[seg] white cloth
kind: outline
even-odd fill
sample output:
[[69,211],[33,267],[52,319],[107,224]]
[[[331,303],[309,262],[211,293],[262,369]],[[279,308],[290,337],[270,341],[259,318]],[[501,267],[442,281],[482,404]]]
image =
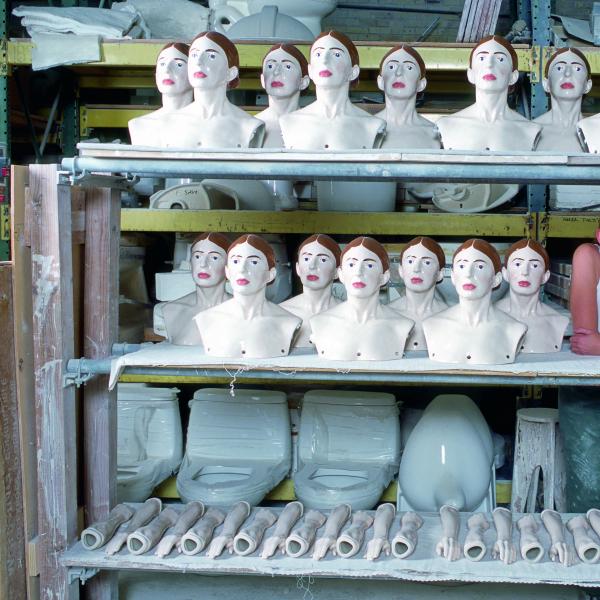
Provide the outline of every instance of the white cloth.
[[65,64],[78,64],[101,61],[100,36],[94,35],[54,34],[39,33],[33,35],[32,62],[32,67],[34,71],[46,69]]

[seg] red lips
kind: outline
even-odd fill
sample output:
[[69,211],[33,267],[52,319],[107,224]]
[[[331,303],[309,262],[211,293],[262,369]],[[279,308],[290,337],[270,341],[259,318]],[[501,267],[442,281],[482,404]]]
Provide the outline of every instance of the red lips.
[[169,78],[166,78],[162,80],[163,85],[174,85],[175,83],[175,81]]
[[210,274],[206,272],[201,272],[196,276],[200,279],[206,279],[210,278]]
[[284,87],[284,83],[280,81],[274,81],[271,83],[271,87],[274,88],[279,88]]
[[423,283],[423,279],[419,277],[412,277],[410,280],[412,284],[418,284]]
[[476,289],[476,285],[475,284],[467,283],[468,284],[463,284],[462,289],[468,291],[472,291]]
[[406,86],[403,82],[399,81],[397,81],[392,84],[392,88],[405,88]]
[[309,275],[307,277],[308,282],[309,281],[318,281],[319,279],[320,278],[316,275],[313,274]]
[[572,83],[568,82],[563,82],[560,87],[563,89],[574,89],[574,85]]
[[483,76],[483,80],[488,81],[494,81],[497,79],[496,76],[490,73]]
[[250,281],[244,278],[240,278],[236,280],[236,283],[241,286],[249,285]]
[[361,289],[366,287],[366,284],[363,282],[356,282],[352,283],[352,286],[357,289]]
[[207,77],[207,76],[204,72],[200,71],[196,72],[193,75],[194,78],[202,79]]
[[323,70],[319,72],[319,76],[322,77],[330,77],[332,76],[332,72],[328,70]]
[[518,282],[519,287],[521,287],[526,288],[531,286],[531,284],[530,282],[525,280],[522,280]]

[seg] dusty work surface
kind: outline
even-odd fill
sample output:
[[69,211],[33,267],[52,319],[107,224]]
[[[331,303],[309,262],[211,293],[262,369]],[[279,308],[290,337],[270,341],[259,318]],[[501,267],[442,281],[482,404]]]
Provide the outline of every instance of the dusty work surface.
[[386,361],[328,361],[318,357],[312,349],[295,349],[289,356],[265,359],[226,359],[207,356],[200,346],[178,346],[163,342],[145,346],[139,351],[122,356],[112,361],[109,385],[112,389],[126,368],[147,367],[159,369],[172,368],[194,371],[202,371],[204,375],[221,371],[241,381],[245,375],[270,373],[285,379],[301,378],[302,374],[325,380],[343,376],[345,380],[359,379],[379,381],[399,379],[403,381],[460,382],[464,379],[474,383],[506,383],[525,384],[529,383],[548,384],[600,385],[600,357],[580,356],[569,351],[565,344],[561,352],[545,354],[518,354],[516,363],[505,365],[458,365],[431,361],[424,352],[406,354],[402,359]]
[[[269,559],[261,559],[262,543],[254,554],[245,557],[223,553],[218,559],[207,559],[205,551],[192,557],[174,552],[164,558],[157,558],[152,552],[139,556],[131,555],[126,549],[113,556],[105,556],[103,549],[88,551],[79,543],[62,555],[61,562],[66,566],[126,570],[165,571],[213,574],[334,577],[339,578],[391,579],[421,582],[539,583],[593,587],[600,587],[600,564],[592,565],[582,563],[576,556],[572,566],[567,567],[551,562],[547,555],[550,539],[537,513],[539,539],[546,551],[540,563],[531,564],[523,560],[518,552],[520,536],[515,523],[522,515],[513,513],[513,541],[518,553],[518,560],[509,566],[491,558],[491,551],[496,535],[491,515],[486,515],[491,526],[483,536],[488,550],[481,562],[472,562],[462,555],[458,561],[450,562],[435,555],[435,547],[442,533],[439,515],[432,513],[420,513],[424,520],[424,525],[418,532],[418,543],[414,554],[406,559],[383,556],[373,562],[363,558],[367,543],[373,537],[373,527],[368,530],[360,552],[353,558],[339,558],[329,554],[319,562],[308,556],[293,558],[279,554]],[[461,513],[459,542],[462,549],[467,531],[467,520],[471,513]],[[400,525],[400,515],[396,515],[388,538],[392,540]],[[566,531],[567,540],[572,549],[573,537]],[[266,532],[264,540],[275,530],[275,525]],[[253,513],[245,523],[250,524],[257,509],[253,509]],[[562,514],[564,523],[573,515]],[[322,527],[317,533],[317,540],[323,532]],[[282,509],[271,509],[278,514]],[[219,535],[222,526],[214,534]]]

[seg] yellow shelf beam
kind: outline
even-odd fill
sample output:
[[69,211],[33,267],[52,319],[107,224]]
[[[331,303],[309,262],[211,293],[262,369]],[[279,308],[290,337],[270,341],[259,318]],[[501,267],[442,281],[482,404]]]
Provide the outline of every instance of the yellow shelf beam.
[[547,213],[539,215],[539,231],[538,236],[541,241],[547,238],[580,239],[594,239],[596,230],[600,225],[600,212],[592,213],[587,213],[569,212],[568,214],[556,213]]
[[242,233],[246,232],[263,233],[315,233],[350,234],[358,232],[376,235],[422,235],[508,237],[532,237],[533,231],[532,220],[528,214],[491,214],[405,213],[358,213],[303,211],[270,211],[176,210],[122,209],[121,214],[121,231],[190,232],[213,231]]

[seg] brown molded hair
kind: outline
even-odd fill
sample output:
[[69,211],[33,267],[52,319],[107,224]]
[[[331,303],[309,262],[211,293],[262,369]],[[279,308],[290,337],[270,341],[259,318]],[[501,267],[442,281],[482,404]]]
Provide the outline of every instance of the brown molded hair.
[[[359,54],[355,45],[349,37],[338,31],[334,30],[322,31],[316,38],[311,46],[311,51],[317,41],[323,37],[330,36],[340,42],[347,50],[350,56],[352,66],[360,66],[359,59]],[[350,82],[350,87],[355,87],[359,81],[358,75],[355,79]]]
[[247,242],[251,246],[264,254],[267,260],[268,267],[269,269],[274,268],[276,263],[274,250],[268,242],[261,237],[254,234],[243,234],[243,235],[234,240],[229,247],[228,252],[228,256],[235,247]]
[[505,255],[504,262],[504,266],[507,267],[511,255],[521,249],[528,247],[541,256],[544,262],[545,270],[547,272],[550,268],[550,258],[548,253],[544,247],[537,241],[523,238],[510,246]]
[[591,73],[591,67],[587,59],[583,53],[579,49],[575,47],[565,47],[559,49],[552,54],[550,58],[546,64],[544,72],[544,77],[547,78],[551,64],[558,56],[567,52],[572,52],[581,59],[585,66],[589,77]]
[[267,52],[262,60],[263,64],[269,54],[274,51],[278,49],[282,50],[297,60],[300,66],[302,76],[308,76],[308,62],[306,58],[302,52],[295,46],[290,44],[284,43],[280,43],[272,46]]
[[299,257],[303,248],[310,243],[317,242],[332,253],[336,262],[336,266],[340,265],[341,250],[340,250],[339,246],[335,240],[326,234],[313,234],[302,242],[298,249],[298,257]]
[[157,55],[157,59],[163,51],[171,47],[175,48],[178,51],[186,56],[189,56],[189,52],[190,46],[187,44],[179,42],[169,42],[162,47]]
[[518,69],[518,57],[516,52],[510,43],[504,37],[496,35],[489,35],[479,40],[479,41],[472,50],[469,57],[469,67],[473,66],[472,65],[472,61],[474,54],[479,47],[484,44],[492,40],[496,42],[502,46],[508,51],[511,58],[512,62],[513,71]]
[[489,258],[493,265],[495,273],[501,272],[502,266],[500,256],[495,248],[485,240],[476,238],[473,238],[466,241],[457,248],[453,255],[452,262],[453,264],[456,257],[461,251],[472,247],[479,251]]
[[375,254],[381,261],[384,272],[389,270],[389,258],[387,252],[381,243],[373,238],[365,236],[361,236],[354,239],[346,245],[343,251],[341,252],[340,261],[341,262],[348,251],[354,247],[363,246]]
[[420,70],[420,77],[422,78],[426,76],[426,68],[425,63],[419,53],[412,47],[408,45],[404,44],[398,44],[391,48],[384,56],[381,61],[379,67],[380,72],[387,58],[392,54],[400,50],[403,50],[413,58],[414,58],[418,65]]
[[[229,68],[235,67],[239,69],[239,55],[236,46],[225,36],[215,31],[205,31],[198,34],[192,41],[190,47],[194,44],[195,41],[203,37],[206,37],[217,44],[224,52],[227,58]],[[232,89],[238,86],[239,82],[239,75],[231,81],[227,83],[227,89]]]
[[207,240],[213,243],[223,249],[225,253],[227,253],[230,245],[229,239],[224,235],[220,233],[216,232],[206,232],[201,234],[200,234],[193,240],[191,248],[193,249],[196,244],[201,241]]
[[405,252],[411,248],[420,244],[435,255],[438,261],[439,269],[443,269],[445,266],[445,255],[443,249],[436,241],[429,237],[423,236],[418,236],[409,241],[400,254],[400,260],[402,261]]

